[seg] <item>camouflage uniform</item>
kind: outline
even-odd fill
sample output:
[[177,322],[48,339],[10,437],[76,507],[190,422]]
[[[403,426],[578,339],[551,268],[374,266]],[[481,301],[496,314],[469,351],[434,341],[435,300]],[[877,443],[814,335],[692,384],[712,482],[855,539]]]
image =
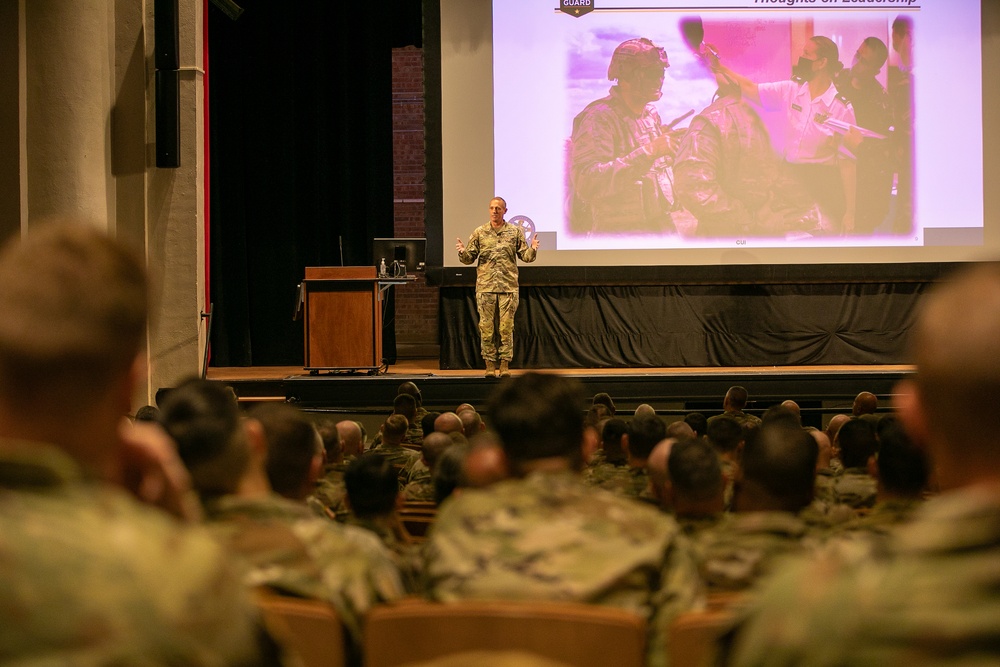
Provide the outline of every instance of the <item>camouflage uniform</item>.
[[430,478],[425,481],[419,481],[411,482],[405,485],[401,492],[405,501],[435,501],[435,491],[434,486]]
[[748,588],[760,577],[770,571],[777,557],[802,550],[806,540],[811,546],[818,545],[819,540],[811,536],[805,523],[792,513],[775,512],[752,512],[732,515],[718,524],[715,528],[701,532],[695,539],[695,550],[699,558],[699,569],[703,579],[711,589],[724,590],[742,590]]
[[574,119],[569,149],[570,169],[569,177],[570,227],[576,233],[671,232],[674,228],[670,214],[673,204],[669,159],[663,158],[653,159],[644,148],[663,133],[661,120],[654,106],[649,103],[638,116],[629,109],[616,85],[612,86],[609,95],[589,104]]
[[994,487],[962,489],[927,501],[910,522],[893,531],[883,551],[852,559],[839,550],[824,550],[819,557],[787,564],[755,599],[741,620],[730,665],[994,665],[1000,662],[1000,512],[1000,499]]
[[[477,305],[483,358],[488,361],[504,360],[509,361],[513,358],[513,339],[514,317],[519,302],[517,258],[528,263],[535,261],[538,252],[528,244],[522,230],[515,225],[506,222],[496,231],[489,222],[475,229],[459,258],[463,264],[470,264],[478,260],[476,289]],[[499,348],[494,337],[495,317],[499,309]]]
[[666,627],[673,616],[700,601],[701,587],[687,543],[675,521],[657,511],[600,490],[586,487],[575,473],[534,473],[523,479],[506,480],[483,489],[468,489],[442,505],[424,550],[425,589],[431,598],[446,601],[471,598],[546,599],[587,602],[632,609],[650,621],[649,662],[653,665],[665,664]]
[[698,219],[697,234],[705,236],[781,236],[792,231],[811,231],[820,224],[818,210],[786,174],[773,148],[767,131],[757,113],[738,97],[728,96],[719,99],[694,118],[682,140],[674,166],[675,190],[678,202]]
[[738,421],[742,427],[751,426],[760,426],[762,422],[760,418],[737,409],[736,411],[726,412],[721,415],[715,415],[708,419],[709,424],[713,420],[717,419],[723,416],[728,416]]
[[863,531],[883,534],[887,533],[897,526],[910,520],[923,504],[923,500],[919,498],[897,498],[877,502],[869,512],[861,516],[855,516],[849,521],[838,526],[838,531]]
[[269,497],[252,499],[227,496],[205,503],[209,528],[246,568],[245,582],[251,586],[266,585],[288,594],[329,601],[336,607],[342,621],[356,642],[360,645],[362,619],[373,604],[398,598],[405,594],[399,572],[386,549],[375,536],[355,528],[316,519],[305,506],[273,494]]
[[265,665],[258,651],[260,633],[254,608],[239,577],[229,569],[228,557],[202,528],[183,526],[163,512],[140,504],[118,488],[83,478],[77,464],[59,449],[36,443],[3,442],[0,455],[0,612],[0,663],[10,665]]
[[307,503],[317,515],[329,518],[328,510],[334,514],[337,521],[343,522],[350,513],[346,501],[347,495],[344,474],[347,468],[355,457],[346,457],[342,463],[327,465],[323,477],[318,480],[312,495],[307,499]]
[[877,490],[877,482],[872,476],[868,474],[866,468],[846,468],[842,474],[835,477],[830,489],[832,493],[831,502],[845,504],[856,509],[873,507],[875,503]]
[[430,482],[432,473],[422,457],[415,460],[410,467],[400,472],[400,483],[403,485],[413,482],[426,483]]
[[409,470],[413,464],[421,459],[421,454],[417,451],[399,446],[388,446],[383,444],[371,451],[386,458],[393,466],[403,471]]
[[419,546],[409,542],[403,536],[398,517],[394,514],[390,517],[380,517],[362,518],[352,515],[348,521],[349,526],[364,530],[372,533],[379,538],[390,554],[400,573],[406,591],[410,593],[418,593],[422,563]]

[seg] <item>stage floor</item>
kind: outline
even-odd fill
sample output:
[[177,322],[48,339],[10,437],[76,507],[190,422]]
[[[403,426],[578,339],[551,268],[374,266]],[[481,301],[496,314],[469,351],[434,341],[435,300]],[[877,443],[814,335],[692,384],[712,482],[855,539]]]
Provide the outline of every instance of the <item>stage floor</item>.
[[[882,410],[888,408],[895,383],[913,371],[906,365],[870,365],[866,366],[776,366],[762,367],[543,369],[548,372],[577,378],[589,395],[604,391],[613,397],[620,412],[631,412],[639,403],[649,403],[662,414],[681,414],[692,411],[719,412],[726,390],[735,384],[747,387],[751,400],[750,410],[757,413],[788,398],[802,405],[804,415],[849,411],[853,399],[860,391],[871,391],[879,397]],[[403,359],[380,374],[312,374],[301,367],[278,366],[258,367],[211,367],[207,377],[231,385],[242,401],[285,400],[309,410],[358,413],[387,413],[400,383],[411,380],[421,388],[425,407],[432,411],[452,410],[465,401],[483,407],[499,381],[484,378],[480,370],[441,370],[437,359]],[[512,369],[513,376],[526,371]]]

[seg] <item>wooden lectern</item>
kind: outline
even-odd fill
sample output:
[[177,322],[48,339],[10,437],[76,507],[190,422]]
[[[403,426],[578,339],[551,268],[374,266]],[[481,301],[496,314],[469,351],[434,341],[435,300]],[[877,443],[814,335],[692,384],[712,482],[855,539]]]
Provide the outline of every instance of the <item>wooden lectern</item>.
[[320,370],[368,371],[372,374],[377,373],[382,364],[382,303],[379,282],[375,266],[356,267],[306,267],[303,284],[305,369],[315,374]]

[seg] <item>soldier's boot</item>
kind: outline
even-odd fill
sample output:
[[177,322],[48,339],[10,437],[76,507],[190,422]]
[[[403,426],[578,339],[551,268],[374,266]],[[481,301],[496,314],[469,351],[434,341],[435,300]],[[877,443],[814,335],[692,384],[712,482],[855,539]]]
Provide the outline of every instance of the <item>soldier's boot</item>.
[[510,372],[508,366],[508,360],[501,360],[500,363],[499,373],[500,377],[510,377]]
[[485,378],[492,378],[496,377],[496,363],[488,359],[485,363],[486,367],[485,372]]

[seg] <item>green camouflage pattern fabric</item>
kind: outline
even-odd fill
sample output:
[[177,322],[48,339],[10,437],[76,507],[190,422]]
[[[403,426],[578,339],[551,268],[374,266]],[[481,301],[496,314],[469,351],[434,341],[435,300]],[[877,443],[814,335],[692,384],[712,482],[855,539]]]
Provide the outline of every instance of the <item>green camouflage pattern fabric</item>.
[[837,532],[848,531],[863,531],[884,534],[889,532],[898,526],[911,520],[918,509],[923,505],[924,501],[919,498],[895,498],[876,502],[873,508],[866,513],[855,517],[837,527]]
[[737,409],[736,411],[726,412],[721,415],[715,415],[709,418],[708,423],[725,415],[735,419],[744,427],[751,426],[760,426],[762,422],[760,418]]
[[784,512],[750,512],[729,515],[712,529],[701,532],[693,542],[701,575],[710,590],[743,590],[749,588],[761,577],[770,572],[776,558],[803,550],[807,544],[814,547],[819,545],[818,537],[812,538],[807,526],[801,519],[792,514]]
[[831,502],[845,504],[856,509],[873,507],[876,501],[877,481],[863,468],[849,468],[833,478],[830,488],[831,497],[825,498]]
[[[611,480],[629,476],[629,471],[628,467],[624,462],[618,465],[604,461],[602,453],[602,460],[596,462],[592,460],[591,464],[584,469],[582,474],[584,483],[590,486],[595,486],[605,488],[604,484],[614,484]],[[620,485],[625,486],[625,480]]]
[[675,517],[683,532],[692,542],[692,546],[697,557],[697,548],[699,536],[703,533],[714,529],[723,522],[731,520],[731,514],[725,513],[720,513],[715,515],[696,517]]
[[498,229],[494,230],[489,222],[474,230],[465,246],[465,250],[459,253],[459,260],[464,264],[473,264],[478,258],[476,292],[513,293],[518,292],[518,275],[517,258],[529,264],[536,259],[537,251],[529,245],[520,227],[506,222]]
[[422,501],[433,502],[435,499],[435,492],[433,482],[429,479],[425,482],[411,482],[405,485],[401,492],[405,501]]
[[383,444],[371,451],[384,457],[395,467],[401,471],[407,470],[417,461],[421,459],[421,454],[417,451],[400,446],[390,446]]
[[[489,361],[502,360],[511,361],[513,357],[513,334],[515,314],[519,303],[519,296],[517,292],[507,293],[483,292],[477,292],[477,308],[479,315],[479,325],[482,355],[484,359]],[[499,325],[496,324],[496,319],[499,314]],[[499,335],[499,343],[496,338],[497,331]]]
[[425,591],[430,598],[442,601],[466,599],[541,599],[590,602],[632,610],[650,621],[649,664],[665,665],[666,630],[670,620],[678,613],[702,602],[702,588],[688,544],[675,521],[657,510],[584,484],[577,473],[535,473],[525,478],[505,480],[483,489],[467,489],[442,504],[424,549]]
[[419,546],[405,539],[398,517],[394,513],[388,517],[376,517],[362,518],[352,515],[348,521],[348,525],[371,533],[379,539],[388,551],[400,573],[404,587],[409,594],[419,593],[420,577],[422,566],[422,560]]
[[183,525],[159,510],[140,504],[119,488],[84,478],[74,461],[57,448],[37,443],[6,442],[0,448],[0,664],[26,666],[70,665],[84,667],[116,665],[168,666],[181,665],[201,666],[270,664],[257,652],[261,635],[256,611],[237,572],[230,569],[229,558],[203,528]]
[[857,518],[857,510],[843,503],[834,503],[815,497],[812,502],[799,512],[799,516],[814,533],[821,534],[836,529],[840,526]]
[[316,518],[305,505],[272,494],[262,498],[245,498],[226,496],[206,503],[205,509],[209,528],[216,536],[245,567],[245,582],[250,586],[268,586],[284,593],[331,602],[354,640],[360,643],[362,619],[374,604],[399,598],[405,594],[399,573],[390,555],[377,537],[365,531]]
[[424,461],[422,456],[413,462],[410,467],[400,472],[400,483],[405,485],[412,482],[429,483],[431,479],[431,471]]
[[741,666],[792,665],[1000,665],[1000,497],[995,486],[959,490],[930,499],[914,513],[911,521],[893,530],[882,549],[858,558],[840,549],[824,549],[816,557],[787,563],[755,598],[739,621],[729,664]]
[[344,481],[344,473],[355,457],[348,457],[340,464],[328,464],[325,468],[324,476],[318,480],[312,495],[307,498],[307,505],[319,516],[330,518],[328,511],[333,514],[337,521],[344,522],[351,513],[347,504],[347,493]]

